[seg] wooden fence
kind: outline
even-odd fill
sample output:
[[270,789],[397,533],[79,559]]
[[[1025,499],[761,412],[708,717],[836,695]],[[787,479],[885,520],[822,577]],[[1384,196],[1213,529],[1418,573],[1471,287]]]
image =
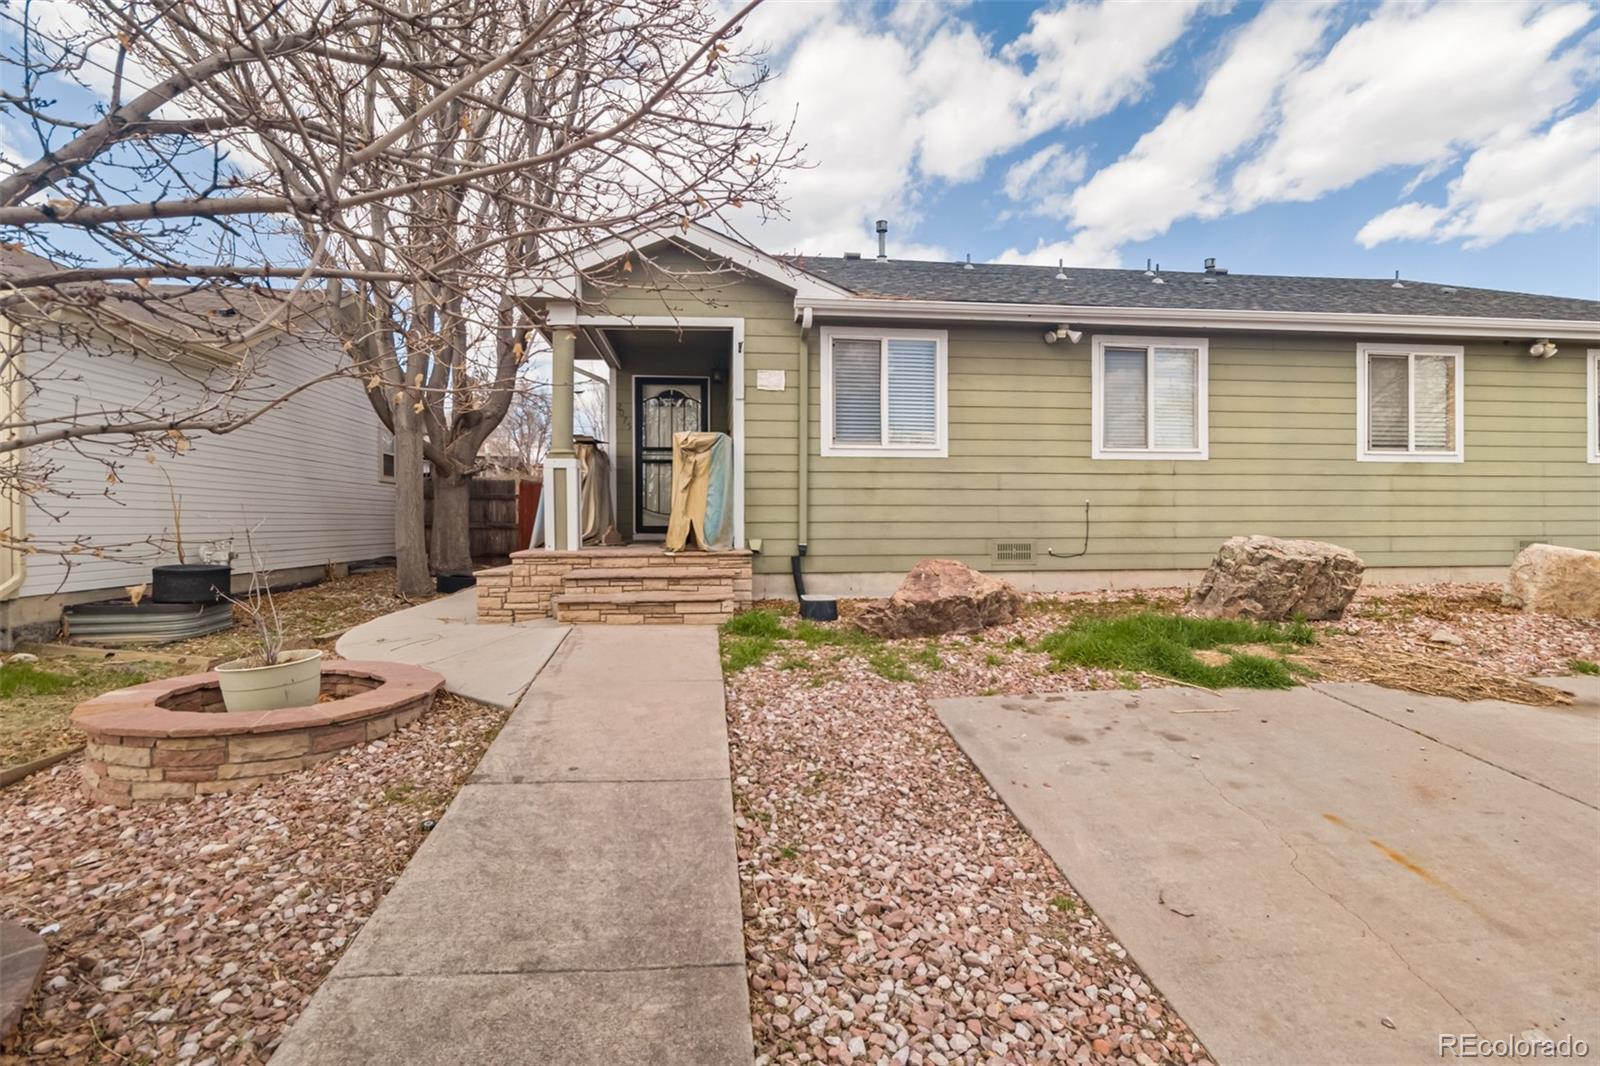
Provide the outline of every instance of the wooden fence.
[[[536,501],[539,483],[513,478],[473,478],[469,494],[469,516],[471,552],[474,559],[488,561],[503,559],[511,553],[527,546],[526,537],[519,533],[519,496],[531,494]],[[433,482],[430,477],[425,481],[426,521],[431,531]]]

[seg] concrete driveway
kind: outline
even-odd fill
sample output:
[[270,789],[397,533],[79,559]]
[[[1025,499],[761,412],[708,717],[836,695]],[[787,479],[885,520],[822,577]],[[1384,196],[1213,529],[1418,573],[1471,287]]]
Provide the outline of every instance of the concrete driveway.
[[1281,692],[1170,689],[948,700],[935,703],[940,717],[986,778],[1222,1063],[1439,1063],[1442,1036],[1474,1034],[1485,1039],[1573,1035],[1600,1050],[1600,701],[1555,710],[1492,702],[1466,704],[1361,685],[1321,685]]

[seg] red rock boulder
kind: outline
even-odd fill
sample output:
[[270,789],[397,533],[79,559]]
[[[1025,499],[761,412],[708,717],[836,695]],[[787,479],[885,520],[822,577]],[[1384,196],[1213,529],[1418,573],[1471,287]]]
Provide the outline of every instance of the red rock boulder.
[[889,639],[934,636],[949,633],[969,633],[1017,619],[1025,599],[1010,583],[983,574],[957,561],[932,559],[916,563],[891,598],[866,605],[855,615],[855,624],[867,633]]

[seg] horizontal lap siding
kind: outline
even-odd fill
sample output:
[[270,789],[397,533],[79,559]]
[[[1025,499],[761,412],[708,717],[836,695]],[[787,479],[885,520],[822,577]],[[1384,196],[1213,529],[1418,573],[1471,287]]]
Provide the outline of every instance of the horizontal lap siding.
[[[116,588],[147,581],[152,563],[177,562],[172,550],[173,517],[165,471],[180,498],[185,549],[191,563],[208,542],[230,540],[245,569],[244,529],[252,526],[256,549],[266,568],[285,569],[393,555],[393,487],[380,480],[380,438],[377,420],[358,381],[343,379],[319,384],[239,430],[223,436],[196,434],[183,455],[157,454],[154,465],[141,456],[118,456],[116,447],[88,442],[80,450],[58,446],[32,459],[58,464],[49,486],[73,498],[44,496],[27,511],[28,530],[43,550],[29,558],[21,596]],[[179,406],[199,396],[195,383],[146,359],[67,352],[57,358],[40,393],[27,399],[29,415],[131,403],[158,387]],[[338,367],[338,344],[321,336],[290,337],[256,353],[263,370],[264,397]],[[132,548],[121,558],[76,558],[70,568],[43,549],[78,537],[107,548],[152,539],[162,548]],[[106,455],[118,461],[119,484],[107,485],[105,467],[93,457]],[[29,357],[31,365],[44,365],[41,355]]]
[[[950,557],[988,568],[995,539],[1024,539],[1073,553],[1082,545],[1084,499],[1093,502],[1089,553],[1078,560],[1040,564],[1054,570],[1198,568],[1207,564],[1221,540],[1235,534],[1260,533],[1332,540],[1356,550],[1373,566],[1504,565],[1523,541],[1542,540],[1600,549],[1600,466],[1585,463],[1585,345],[1570,342],[1553,360],[1532,361],[1520,345],[1469,342],[1464,383],[1467,461],[1463,464],[1356,462],[1355,338],[1211,334],[1209,356],[1210,459],[1202,462],[1090,460],[1090,335],[1077,345],[1044,345],[1040,327],[949,326],[949,458],[923,460],[820,457],[821,387],[817,329],[809,337],[809,572],[827,573],[902,571],[926,556]],[[703,299],[631,286],[608,294],[607,313],[742,316],[746,322],[746,517],[748,536],[764,541],[756,572],[783,573],[796,540],[796,329],[791,294],[765,282],[741,280]],[[785,369],[789,387],[782,393],[754,389],[756,369]]]
[[[1044,562],[1040,568],[1071,570],[1193,568],[1206,566],[1221,539],[1246,532],[1323,539],[1347,545],[1375,566],[1503,565],[1527,539],[1600,548],[1600,467],[1585,463],[1585,384],[1582,345],[1568,344],[1554,360],[1532,361],[1516,345],[1469,343],[1465,380],[1466,463],[1356,463],[1355,339],[1211,334],[1209,356],[1210,459],[1201,462],[1090,460],[1090,336],[1076,345],[1044,345],[1038,328],[950,326],[950,446],[947,460],[822,458],[812,451],[809,571],[822,572],[899,571],[932,554],[989,567],[993,540],[1025,539],[1069,553],[1082,547],[1084,499],[1092,502],[1089,554],[1071,562]],[[752,470],[746,481],[748,507],[783,506],[781,479],[793,464]],[[812,441],[816,441],[821,401],[817,344],[812,341]]]

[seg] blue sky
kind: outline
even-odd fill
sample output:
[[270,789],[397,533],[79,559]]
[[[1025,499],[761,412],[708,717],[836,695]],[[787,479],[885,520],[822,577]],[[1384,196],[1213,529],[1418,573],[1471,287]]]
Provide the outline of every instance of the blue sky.
[[1582,3],[1357,4],[1157,3],[823,3],[770,0],[754,17],[750,36],[769,46],[771,115],[794,119],[812,167],[789,180],[787,220],[741,231],[771,249],[832,254],[873,249],[872,218],[890,218],[892,255],[1133,267],[1152,257],[1168,269],[1198,269],[1208,255],[1237,272],[1410,277],[1600,299],[1600,6]]
[[[1600,0],[1480,0],[1464,3],[1258,3],[1241,0],[1055,0],[1040,3],[946,0],[767,0],[750,19],[743,40],[765,49],[774,78],[764,91],[769,118],[793,122],[809,165],[786,180],[787,219],[733,219],[742,235],[774,251],[828,254],[873,250],[872,219],[889,218],[891,254],[901,257],[1142,267],[1148,257],[1170,269],[1196,270],[1209,255],[1236,272],[1407,277],[1600,299]],[[21,157],[28,131],[0,122],[0,156]],[[41,3],[38,18],[67,10],[58,3]]]

